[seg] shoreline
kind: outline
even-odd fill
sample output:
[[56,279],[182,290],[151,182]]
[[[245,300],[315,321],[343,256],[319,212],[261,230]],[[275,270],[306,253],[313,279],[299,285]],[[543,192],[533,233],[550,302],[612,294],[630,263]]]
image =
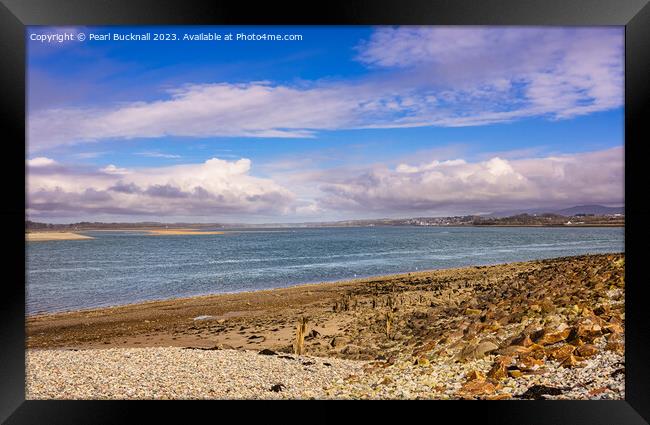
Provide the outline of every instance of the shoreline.
[[[624,287],[624,253],[584,255],[523,262],[427,271],[251,292],[158,301],[120,307],[26,318],[27,398],[178,398],[255,398],[358,398],[515,399],[544,398],[579,399],[623,399],[625,394],[624,335],[625,318]],[[303,355],[295,355],[296,326],[306,319]],[[147,380],[140,380],[141,365],[147,365]],[[217,386],[206,386],[205,382],[222,382]],[[178,384],[191,378],[192,386]],[[108,384],[104,376],[118,377]],[[52,366],[60,372],[51,375]]]
[[[478,264],[459,267],[436,268],[379,275],[362,276],[357,278],[346,278],[327,281],[301,282],[281,287],[204,294],[139,301],[128,303],[50,312],[41,312],[33,314],[26,314],[26,320],[31,319],[74,314],[100,313],[105,310],[110,311],[123,308],[135,308],[159,303],[180,302],[191,302],[191,301],[231,295],[239,295],[243,296],[269,292],[295,289],[299,290],[322,285],[333,285],[362,284],[367,281],[378,281],[396,279],[420,275],[425,275],[442,271],[456,271],[461,272],[466,269],[471,269],[511,265],[519,265],[537,261],[570,258],[575,256],[564,256],[533,260],[528,260],[502,263]],[[624,254],[624,252],[610,252],[601,254],[584,254],[584,256],[595,255],[613,255]]]

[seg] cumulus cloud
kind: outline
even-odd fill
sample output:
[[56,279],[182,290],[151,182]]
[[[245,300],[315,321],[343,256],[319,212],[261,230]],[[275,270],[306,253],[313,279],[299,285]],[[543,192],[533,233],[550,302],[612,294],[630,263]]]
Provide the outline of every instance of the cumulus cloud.
[[532,205],[539,206],[575,205],[585,203],[622,203],[624,198],[624,183],[623,148],[614,148],[608,150],[552,157],[508,160],[498,157],[479,162],[467,162],[463,160],[437,161],[421,164],[399,164],[396,168],[378,167],[331,182],[324,182],[320,188],[327,194],[320,199],[320,204],[331,209],[343,209],[360,211],[411,212],[462,211],[466,213],[495,211]]
[[102,172],[108,174],[115,174],[119,175],[124,174],[128,174],[129,172],[127,169],[123,168],[116,167],[115,165],[111,164],[101,169]]
[[251,161],[247,159],[228,161],[213,157],[203,163],[129,170],[123,173],[119,167],[110,166],[93,173],[72,169],[61,169],[45,174],[28,171],[27,177],[28,197],[27,206],[28,214],[33,217],[81,216],[114,214],[136,216],[189,216],[214,217],[223,214],[282,214],[288,211],[295,196],[288,190],[268,179],[259,178],[251,175]]
[[67,107],[37,111],[28,118],[29,149],[37,151],[54,146],[110,139],[153,138],[169,136],[204,137],[214,136],[310,138],[319,130],[429,126],[468,126],[510,121],[535,116],[563,119],[618,107],[623,104],[623,30],[619,28],[600,28],[398,27],[378,27],[370,38],[359,45],[357,59],[369,68],[369,72],[355,80],[314,81],[292,85],[261,81],[236,84],[227,82],[186,85],[170,89],[163,98],[157,100],[104,105],[93,107]]
[[55,160],[45,157],[35,157],[37,158],[30,159],[26,161],[28,166],[31,167],[45,167],[55,165],[57,164]]

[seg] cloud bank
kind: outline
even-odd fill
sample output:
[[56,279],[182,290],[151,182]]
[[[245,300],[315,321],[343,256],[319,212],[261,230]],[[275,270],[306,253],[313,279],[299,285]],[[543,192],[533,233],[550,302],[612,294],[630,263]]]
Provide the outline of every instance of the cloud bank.
[[[328,170],[284,176],[283,181],[293,182],[291,186],[282,185],[273,179],[251,176],[251,160],[230,161],[214,158],[203,163],[130,170],[112,165],[95,171],[68,168],[51,160],[32,161],[28,171],[28,215],[34,218],[85,216],[96,214],[162,217],[195,217],[208,220],[227,215],[241,221],[248,217],[260,216],[293,219],[318,218],[340,213],[359,215],[380,213],[388,216],[398,214],[446,214],[450,212],[465,214],[484,213],[532,205],[551,208],[593,203],[622,204],[624,192],[623,148],[568,155],[510,160],[494,157],[484,161],[470,162],[462,159],[438,160],[416,164],[402,163],[393,168],[381,166],[352,170]],[[296,195],[298,187],[314,189],[310,197]]]
[[484,161],[471,163],[461,159],[431,162],[422,164],[400,164],[394,169],[379,167],[354,175],[340,177],[334,182],[323,181],[321,189],[326,195],[318,202],[326,208],[363,211],[398,212],[411,213],[452,210],[468,213],[490,212],[532,205],[547,207],[574,205],[591,203],[622,204],[624,200],[624,165],[623,148],[614,148],[607,150],[554,157],[508,160],[497,157]]
[[48,171],[47,166],[29,169],[27,179],[28,191],[27,212],[31,217],[59,217],[101,215],[121,215],[163,217],[170,216],[214,217],[224,214],[283,214],[293,201],[294,195],[289,191],[270,180],[250,176],[251,162],[247,159],[232,161],[213,158],[203,163],[130,170],[110,165],[99,170],[82,170],[73,168],[51,167]]

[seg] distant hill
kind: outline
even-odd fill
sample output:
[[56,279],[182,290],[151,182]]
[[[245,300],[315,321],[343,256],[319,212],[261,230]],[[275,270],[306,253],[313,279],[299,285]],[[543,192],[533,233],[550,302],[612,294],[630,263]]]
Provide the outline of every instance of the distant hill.
[[582,205],[558,210],[551,208],[535,208],[523,210],[510,210],[497,212],[485,215],[487,217],[493,217],[498,218],[509,217],[524,214],[532,215],[551,214],[555,214],[565,216],[573,216],[577,214],[612,215],[610,214],[624,214],[624,207],[608,207],[600,205]]
[[566,216],[572,216],[578,214],[592,214],[597,215],[620,214],[624,214],[624,207],[608,207],[600,205],[583,205],[579,206],[575,206],[573,207],[555,211],[553,213]]

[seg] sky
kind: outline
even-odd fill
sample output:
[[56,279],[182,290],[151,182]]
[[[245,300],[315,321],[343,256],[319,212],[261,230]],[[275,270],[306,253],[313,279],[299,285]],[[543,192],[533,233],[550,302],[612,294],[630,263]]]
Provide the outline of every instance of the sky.
[[[27,215],[30,220],[57,223],[84,221],[137,222],[141,221],[234,223],[293,222],[479,214],[530,208],[556,209],[585,204],[620,206],[624,201],[624,27],[296,27],[143,27],[31,27],[27,28]],[[131,40],[147,33],[150,40]]]

